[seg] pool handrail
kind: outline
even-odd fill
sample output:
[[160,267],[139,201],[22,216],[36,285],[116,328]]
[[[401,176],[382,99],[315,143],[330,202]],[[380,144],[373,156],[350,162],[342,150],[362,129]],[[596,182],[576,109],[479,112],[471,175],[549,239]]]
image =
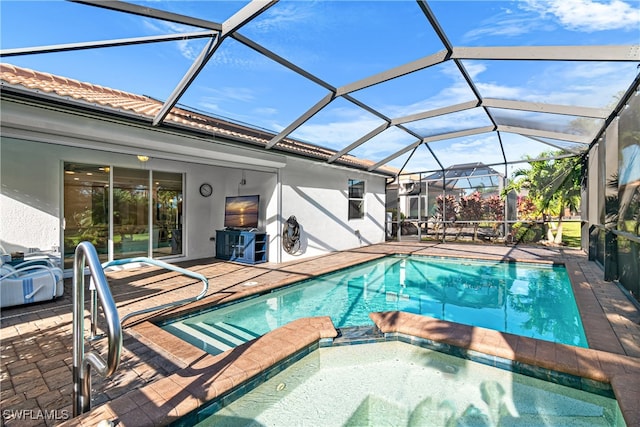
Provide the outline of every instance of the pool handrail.
[[142,314],[174,307],[197,301],[204,297],[208,290],[208,280],[204,275],[158,260],[145,257],[135,257],[133,258],[122,259],[109,261],[102,264],[102,268],[106,270],[108,268],[113,266],[122,265],[133,263],[143,263],[164,268],[164,269],[180,273],[188,277],[194,278],[203,282],[203,287],[200,293],[196,296],[164,304],[157,306],[139,310],[129,313],[121,318],[122,325],[129,318]]
[[[91,367],[95,368],[103,377],[108,377],[114,373],[119,364],[122,345],[122,325],[127,319],[140,314],[156,311],[185,304],[196,301],[205,296],[208,290],[208,279],[201,274],[160,261],[144,257],[139,257],[115,260],[100,264],[95,247],[89,242],[81,242],[76,248],[74,260],[73,283],[73,404],[73,415],[77,416],[89,410],[91,398]],[[121,265],[138,262],[157,266],[203,281],[203,288],[197,296],[183,299],[153,307],[132,312],[120,318],[104,272],[106,268],[117,265]],[[84,353],[84,276],[85,262],[87,262],[91,278],[90,287],[90,339],[97,339],[97,324],[98,298],[102,306],[107,325],[108,349],[107,362],[95,352]]]
[[[78,244],[75,251],[73,277],[73,415],[77,416],[89,410],[91,405],[91,366],[103,376],[107,377],[113,374],[119,365],[122,345],[122,331],[120,319],[106,277],[102,268],[95,247],[89,242],[85,241]],[[87,262],[93,285],[92,300],[96,299],[95,294],[99,297],[107,325],[108,347],[106,363],[100,355],[91,351],[85,354],[84,349],[84,276],[85,261]],[[96,327],[95,322],[97,318],[97,300],[95,305],[91,303],[91,330],[95,331]]]

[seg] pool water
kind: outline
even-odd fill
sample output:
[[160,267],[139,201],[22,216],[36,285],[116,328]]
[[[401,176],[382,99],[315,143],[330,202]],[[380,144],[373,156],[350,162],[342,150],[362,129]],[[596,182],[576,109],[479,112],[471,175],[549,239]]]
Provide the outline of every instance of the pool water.
[[179,425],[216,426],[434,426],[456,425],[497,426],[625,426],[616,400],[610,398],[525,376],[398,341],[320,348],[222,408],[215,404],[180,421]]
[[218,354],[299,318],[317,316],[330,316],[336,328],[374,324],[369,317],[369,312],[404,311],[468,325],[481,327],[533,338],[583,347],[588,347],[586,338],[565,266],[533,263],[488,261],[419,256],[390,256],[328,274],[240,302],[207,311],[161,325],[166,330],[212,354]]

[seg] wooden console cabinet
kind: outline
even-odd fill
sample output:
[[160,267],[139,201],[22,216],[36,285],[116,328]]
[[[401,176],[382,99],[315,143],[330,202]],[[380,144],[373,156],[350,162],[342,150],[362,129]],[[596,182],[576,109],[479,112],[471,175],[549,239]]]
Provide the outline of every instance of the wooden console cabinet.
[[268,261],[267,248],[268,250],[268,236],[265,232],[234,230],[216,230],[216,258],[250,264],[256,264]]

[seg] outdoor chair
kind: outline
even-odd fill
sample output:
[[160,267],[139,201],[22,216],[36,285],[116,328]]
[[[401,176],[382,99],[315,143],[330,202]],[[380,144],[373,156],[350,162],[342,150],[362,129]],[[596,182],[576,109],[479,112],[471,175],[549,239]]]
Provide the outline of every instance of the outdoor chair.
[[63,271],[48,261],[39,259],[32,261],[26,261],[14,266],[7,264],[0,265],[0,308],[50,300],[63,295],[64,290],[63,283]]

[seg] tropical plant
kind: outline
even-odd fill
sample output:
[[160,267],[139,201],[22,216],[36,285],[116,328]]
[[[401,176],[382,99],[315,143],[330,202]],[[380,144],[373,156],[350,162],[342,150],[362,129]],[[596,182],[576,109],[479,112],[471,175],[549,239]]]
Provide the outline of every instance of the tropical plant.
[[493,195],[484,200],[486,208],[487,214],[487,219],[494,221],[492,226],[494,237],[498,228],[501,225],[500,222],[504,221],[504,202],[501,197],[496,195]]
[[438,237],[438,224],[442,222],[443,230],[443,238],[445,238],[447,226],[449,222],[453,223],[457,220],[458,203],[453,195],[447,195],[443,198],[440,194],[436,199],[436,211],[435,215],[436,233],[436,240]]
[[475,241],[477,237],[479,222],[482,218],[484,209],[482,197],[478,191],[476,191],[468,196],[461,196],[459,204],[459,218],[464,221],[468,221],[472,224],[473,230],[473,240]]
[[535,205],[537,212],[541,214],[546,225],[554,215],[558,217],[558,224],[555,236],[551,228],[547,226],[547,240],[558,244],[562,243],[562,222],[566,208],[576,210],[580,203],[581,157],[570,157],[556,158],[565,153],[561,151],[541,153],[541,157],[552,158],[551,160],[534,160],[527,156],[531,168],[515,170],[510,184],[505,188],[505,193],[511,190],[521,191],[527,189],[529,198]]
[[529,221],[538,219],[540,214],[537,210],[536,206],[530,198],[526,196],[521,196],[523,197],[518,197],[517,207],[518,213],[518,218],[522,220],[529,220]]

